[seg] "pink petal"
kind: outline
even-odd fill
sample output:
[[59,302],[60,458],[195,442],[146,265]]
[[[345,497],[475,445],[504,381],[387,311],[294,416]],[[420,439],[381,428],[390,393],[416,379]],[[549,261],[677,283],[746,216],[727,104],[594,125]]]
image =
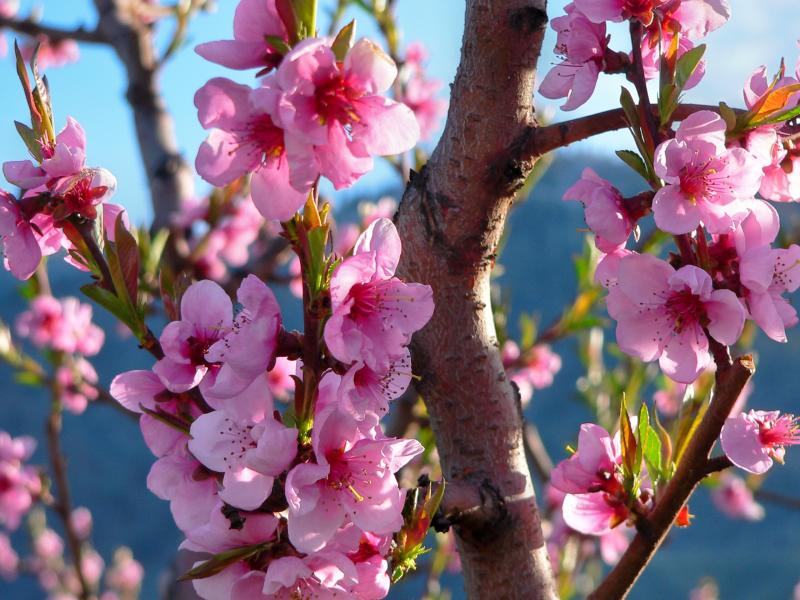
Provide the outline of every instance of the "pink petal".
[[720,435],[720,441],[724,452],[735,465],[744,470],[756,474],[763,474],[772,466],[773,462],[769,455],[768,449],[763,446],[760,441],[758,426],[747,418],[744,413],[736,417],[731,417],[726,420]]

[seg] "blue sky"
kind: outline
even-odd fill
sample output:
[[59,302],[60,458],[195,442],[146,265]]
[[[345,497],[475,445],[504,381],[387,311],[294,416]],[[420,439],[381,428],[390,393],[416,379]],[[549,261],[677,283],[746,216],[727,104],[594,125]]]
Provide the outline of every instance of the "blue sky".
[[[84,46],[80,63],[48,72],[52,88],[58,126],[68,114],[79,120],[87,131],[90,164],[109,168],[118,178],[117,201],[127,206],[135,220],[139,221],[150,216],[149,196],[140,164],[130,114],[123,98],[125,86],[121,67],[110,50],[104,47]],[[741,85],[747,75],[760,64],[776,67],[782,55],[794,66],[796,55],[797,0],[732,0],[733,17],[726,26],[709,37],[707,78],[686,99],[695,102],[714,103],[721,99],[735,105],[741,104]],[[217,13],[199,16],[191,28],[189,46],[166,67],[162,79],[167,104],[174,116],[181,150],[191,161],[205,134],[197,122],[193,101],[194,92],[210,77],[222,75],[245,82],[252,81],[251,74],[232,72],[204,61],[190,49],[195,43],[230,37],[235,1],[219,0]],[[423,40],[431,51],[430,73],[446,83],[452,82],[460,48],[464,0],[399,0],[399,19],[407,41]],[[25,151],[14,130],[13,119],[24,119],[26,111],[10,59],[0,60],[0,113],[4,118],[0,123],[0,161],[23,157]],[[94,14],[91,0],[41,0],[36,3],[22,0],[22,13],[27,14],[35,4],[43,9],[43,22],[66,27],[93,24]],[[553,112],[556,120],[588,114],[614,106],[624,79],[620,76],[602,76],[594,97],[583,107],[572,113]],[[591,140],[585,146],[597,150],[630,145],[623,132]],[[376,172],[364,178],[353,194],[380,186],[392,174],[387,168],[379,168]],[[549,30],[540,64],[542,74],[557,61],[552,52],[554,34]],[[612,29],[612,48],[627,50],[625,31],[618,27]],[[374,31],[364,16],[354,12],[360,19],[360,35],[372,35]],[[563,10],[564,0],[549,2],[551,18]],[[537,97],[537,107],[551,111],[559,104]],[[332,5],[332,0],[320,0],[323,8]],[[198,181],[198,191],[202,192],[204,185]]]

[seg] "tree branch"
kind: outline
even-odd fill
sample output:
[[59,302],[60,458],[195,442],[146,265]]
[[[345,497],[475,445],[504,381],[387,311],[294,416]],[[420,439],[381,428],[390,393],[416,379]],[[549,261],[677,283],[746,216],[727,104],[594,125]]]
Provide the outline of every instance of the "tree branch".
[[0,29],[6,28],[32,37],[44,36],[53,41],[72,40],[85,43],[107,43],[107,41],[98,29],[91,30],[82,26],[75,29],[65,29],[44,25],[35,21],[31,18],[21,19],[0,16]]
[[62,423],[60,392],[57,384],[53,384],[51,388],[52,398],[52,406],[47,422],[47,440],[52,472],[57,494],[53,508],[59,516],[63,525],[68,546],[80,587],[79,596],[81,600],[88,600],[91,596],[91,589],[83,572],[81,541],[74,528],[71,517],[72,509],[68,480],[66,472],[66,464],[61,447],[60,438]]
[[675,473],[653,510],[618,563],[596,590],[589,596],[590,600],[616,600],[625,598],[666,537],[676,517],[700,481],[711,472],[710,468],[721,466],[724,461],[716,459],[709,460],[709,456],[730,411],[755,369],[752,357],[748,355],[731,361],[725,347],[710,339],[715,358],[718,362],[715,389],[707,411],[691,440]]
[[508,167],[496,158],[507,150],[508,141],[528,135],[535,123],[532,104],[535,70],[547,19],[544,0],[468,0],[460,64],[452,89],[450,109],[442,138],[423,171],[412,176],[395,219],[404,245],[399,272],[403,278],[432,285],[437,308],[429,324],[412,340],[413,371],[422,377],[418,388],[427,405],[448,488],[470,490],[480,500],[480,490],[492,489],[496,497],[515,501],[502,503],[503,519],[497,510],[479,511],[455,524],[467,595],[470,599],[497,599],[499,589],[507,600],[555,599],[556,593],[522,438],[523,424],[515,392],[505,373],[498,349],[490,303],[489,280],[498,244],[515,191],[528,176],[534,160]]
[[[618,108],[542,127],[532,127],[525,131],[522,137],[511,147],[517,151],[517,160],[522,161],[532,160],[556,149],[605,133],[628,127],[623,110]],[[719,107],[710,105],[692,104],[680,104],[671,118],[675,121],[680,121],[697,111],[708,110],[719,112]],[[651,111],[657,111],[657,105],[651,105]],[[737,114],[742,111],[736,110]]]
[[124,65],[128,81],[126,97],[132,110],[140,151],[149,185],[154,215],[154,229],[170,226],[169,216],[193,195],[193,171],[179,152],[172,116],[166,110],[157,78],[158,61],[154,47],[154,34],[152,28],[134,20],[129,13],[123,9],[121,0],[93,0],[99,15],[97,31],[112,46]]

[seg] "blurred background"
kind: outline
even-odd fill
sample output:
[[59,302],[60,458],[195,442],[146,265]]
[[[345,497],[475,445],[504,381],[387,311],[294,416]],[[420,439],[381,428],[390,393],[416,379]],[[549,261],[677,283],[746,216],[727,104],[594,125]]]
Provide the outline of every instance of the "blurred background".
[[[95,521],[93,538],[98,551],[108,560],[117,545],[128,545],[147,571],[141,598],[155,598],[181,538],[170,517],[168,505],[149,494],[144,483],[153,459],[143,442],[136,424],[109,407],[97,405],[79,417],[65,416],[64,441],[75,504],[91,508]],[[702,489],[692,501],[693,525],[673,533],[632,594],[633,598],[686,598],[705,576],[717,580],[722,598],[790,599],[800,576],[800,509],[765,504],[767,518],[758,523],[730,520],[714,508]],[[587,165],[627,193],[642,191],[635,176],[608,151],[632,146],[624,131],[601,136],[559,153],[539,184],[512,214],[499,283],[505,287],[511,303],[510,334],[518,335],[517,318],[522,311],[539,316],[543,324],[552,321],[576,294],[571,259],[581,253],[584,241],[582,207],[560,201],[564,191]],[[147,223],[153,215],[127,103],[121,66],[109,48],[83,45],[79,62],[47,71],[59,125],[70,114],[82,123],[88,138],[88,163],[108,168],[118,178],[116,201],[126,207],[134,223]],[[706,79],[686,98],[692,102],[741,106],[741,88],[746,77],[762,63],[774,72],[783,56],[792,72],[797,58],[797,0],[731,0],[732,18],[726,26],[708,36]],[[205,135],[196,118],[192,95],[209,77],[222,75],[248,83],[250,73],[233,73],[203,60],[190,49],[197,43],[230,37],[235,1],[219,0],[216,13],[202,14],[192,23],[187,47],[166,66],[162,79],[165,100],[175,119],[179,142],[186,157],[192,159]],[[404,42],[422,41],[430,52],[429,75],[444,82],[443,96],[457,66],[463,20],[464,0],[398,0],[398,15]],[[578,398],[575,381],[584,373],[573,341],[555,344],[564,364],[552,387],[537,392],[525,415],[538,426],[547,448],[555,460],[565,457],[564,446],[574,440],[579,424],[592,417]],[[800,335],[796,329],[785,347],[760,337],[756,344],[759,361],[749,406],[797,412]],[[8,368],[0,366],[0,428],[16,435],[29,433],[40,437],[49,402],[40,390],[16,384]],[[27,154],[12,125],[27,113],[10,58],[0,59],[0,160],[20,159]],[[150,358],[130,340],[116,335],[112,320],[99,308],[94,318],[109,333],[104,348],[93,361],[105,386],[118,371],[151,366]],[[41,9],[43,22],[63,27],[93,26],[95,11],[89,0],[22,2],[21,15]],[[336,195],[337,209],[352,215],[355,202],[385,194],[400,195],[400,182],[389,165],[380,165],[352,189]],[[552,102],[537,97],[537,108],[555,121],[614,107],[623,78],[603,75],[591,101],[573,113],[560,113]],[[787,466],[774,468],[765,487],[800,499],[800,457],[789,449]],[[0,319],[11,324],[25,305],[17,291],[18,283],[5,272],[0,272]],[[78,295],[82,274],[54,263],[51,282],[56,296]],[[35,583],[24,578],[13,584],[0,583],[0,598],[25,600],[43,597]],[[296,300],[284,290],[278,290],[288,327],[298,326]],[[557,60],[552,53],[554,35],[549,30],[539,64],[542,75]],[[392,591],[392,598],[418,598],[422,591],[414,578]],[[785,225],[800,222],[800,209],[789,205],[781,212]],[[624,36],[611,27],[613,49],[627,50]],[[462,597],[457,576],[446,577],[455,598]],[[360,35],[375,35],[369,20],[361,18]],[[549,2],[550,18],[562,12],[564,1]],[[207,192],[206,184],[197,180],[198,195]],[[40,447],[33,462],[45,461]]]

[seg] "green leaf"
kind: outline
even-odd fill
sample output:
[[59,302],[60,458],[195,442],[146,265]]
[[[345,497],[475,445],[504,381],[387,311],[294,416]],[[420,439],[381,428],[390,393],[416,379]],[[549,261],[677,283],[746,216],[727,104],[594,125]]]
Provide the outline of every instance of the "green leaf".
[[14,376],[15,381],[20,384],[30,386],[38,386],[43,383],[43,381],[40,375],[27,371],[23,371],[21,372],[17,372]]
[[312,228],[308,232],[308,241],[310,256],[309,274],[308,274],[310,290],[313,298],[325,288],[325,275],[327,272],[325,251],[327,242],[329,225],[323,225]]
[[683,403],[677,426],[677,432],[675,436],[675,446],[674,461],[676,465],[679,464],[683,454],[697,427],[704,416],[707,406],[702,397],[695,397]]
[[295,14],[297,19],[299,39],[303,39],[316,36],[316,24],[317,0],[291,0]]
[[265,40],[269,46],[277,52],[283,55],[288,54],[291,50],[291,48],[286,42],[283,38],[276,36],[270,35],[266,35]]
[[800,103],[798,106],[773,116],[765,118],[761,120],[749,122],[746,129],[750,129],[766,125],[775,124],[790,120],[800,115]]
[[96,283],[83,285],[80,289],[85,295],[96,302],[101,306],[105,308],[124,323],[130,327],[132,324],[132,316],[130,311],[130,307],[113,293],[101,287]]
[[639,415],[638,430],[638,435],[639,449],[636,454],[644,460],[651,480],[655,483],[662,478],[662,458],[661,441],[657,432],[652,428],[648,411],[646,404],[642,403]]
[[687,82],[694,73],[703,57],[706,49],[706,44],[701,44],[686,52],[678,59],[676,67],[676,74],[675,81],[679,92],[683,91]]
[[638,450],[637,442],[632,427],[628,413],[624,396],[620,408],[620,437],[623,472],[626,480],[635,478],[640,471],[641,463],[636,461]]
[[34,159],[38,162],[42,162],[41,146],[35,131],[26,125],[18,121],[14,121],[14,123],[18,133]]
[[332,49],[338,61],[344,61],[346,55],[353,45],[356,33],[356,20],[351,20],[348,24],[343,27],[338,33],[335,38],[332,45]]
[[140,259],[139,250],[135,239],[125,225],[122,212],[117,218],[115,225],[115,242],[126,292],[131,304],[135,306],[137,301]]
[[238,562],[246,560],[253,557],[267,548],[269,544],[258,544],[233,549],[215,555],[210,559],[203,562],[190,570],[179,578],[179,581],[208,578],[221,572],[227,567]]
[[640,155],[633,151],[629,150],[617,150],[616,155],[627,165],[648,182],[650,179],[647,167],[645,163],[640,156]]
[[719,112],[722,117],[726,123],[726,130],[729,132],[733,132],[737,130],[738,119],[736,114],[725,102],[719,102]]
[[638,110],[632,96],[627,88],[623,86],[621,89],[620,104],[624,112],[631,127],[638,129],[642,126],[639,117]]

